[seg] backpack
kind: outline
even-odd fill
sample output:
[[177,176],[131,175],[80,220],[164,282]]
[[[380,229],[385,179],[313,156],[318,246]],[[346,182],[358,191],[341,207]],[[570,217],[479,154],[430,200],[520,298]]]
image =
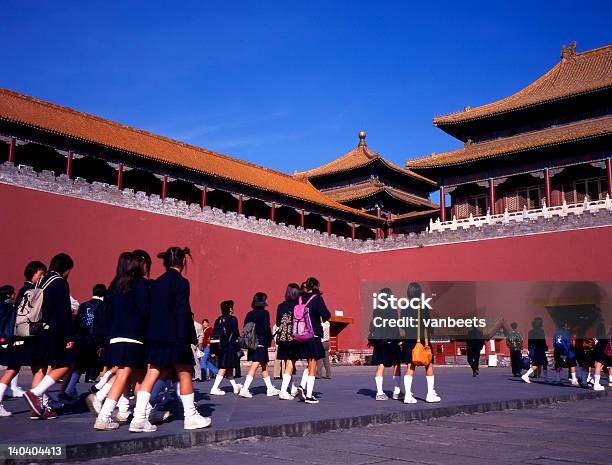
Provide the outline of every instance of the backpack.
[[567,356],[567,347],[569,344],[569,342],[564,334],[558,331],[553,337],[553,346],[559,355],[563,355]]
[[277,331],[277,343],[287,343],[293,341],[292,330],[293,320],[293,316],[291,312],[283,314],[279,325]]
[[0,303],[0,345],[8,343],[12,339],[14,331],[15,319],[15,306],[8,300]]
[[256,332],[256,327],[254,322],[249,322],[244,325],[242,336],[241,335],[239,339],[239,343],[240,347],[244,349],[253,350],[257,349],[258,343]]
[[306,342],[314,337],[314,333],[308,307],[308,304],[313,300],[316,294],[311,296],[309,300],[305,303],[302,303],[302,297],[300,296],[298,301],[293,310],[293,315],[292,336],[295,341],[300,342]]
[[522,349],[523,341],[522,335],[517,331],[514,330],[509,333],[507,340],[507,343],[510,349],[514,350],[518,350]]
[[61,278],[58,276],[52,276],[40,287],[38,287],[38,282],[36,287],[25,292],[23,297],[17,308],[14,330],[15,337],[28,337],[37,336],[42,331],[44,324],[42,320],[42,311],[44,296],[44,290],[54,281]]
[[83,309],[79,316],[79,325],[84,334],[91,336],[93,336],[94,332],[94,328],[95,310],[97,306],[90,302],[85,302]]
[[592,338],[588,338],[581,341],[581,348],[584,353],[588,355],[589,354],[595,349],[595,343],[593,339]]
[[214,325],[213,330],[209,339],[209,344],[211,348],[211,351],[216,351],[217,348],[225,348],[228,344],[230,339],[227,328],[226,321],[225,317],[219,317],[216,321]]

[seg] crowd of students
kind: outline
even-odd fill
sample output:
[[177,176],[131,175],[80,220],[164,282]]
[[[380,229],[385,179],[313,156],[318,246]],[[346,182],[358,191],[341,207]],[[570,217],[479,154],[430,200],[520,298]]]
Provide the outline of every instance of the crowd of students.
[[[68,401],[77,400],[76,384],[83,373],[94,382],[86,399],[87,406],[95,415],[94,429],[105,431],[116,430],[129,421],[129,432],[152,432],[171,414],[162,407],[168,391],[174,389],[183,407],[185,430],[207,428],[212,420],[199,414],[195,405],[193,383],[196,359],[205,357],[204,374],[212,368],[215,378],[210,394],[216,396],[227,394],[219,387],[224,378],[228,379],[235,394],[245,398],[253,397],[250,388],[259,369],[268,395],[284,400],[299,398],[310,405],[318,403],[314,390],[317,361],[325,356],[322,323],[331,318],[316,278],[310,277],[301,286],[293,282],[286,287],[285,299],[278,307],[276,316],[278,359],[286,361],[280,390],[273,386],[268,370],[268,350],[273,341],[267,294],[260,292],[255,293],[241,333],[231,299],[221,303],[221,312],[212,329],[202,326],[200,335],[191,313],[189,281],[182,275],[191,251],[187,248],[172,247],[159,255],[166,271],[156,279],[150,279],[151,257],[143,250],[122,253],[118,260],[115,276],[108,287],[102,284],[94,285],[92,299],[79,306],[71,296],[67,280],[75,264],[69,255],[61,253],[53,257],[48,268],[40,261],[29,262],[24,273],[26,282],[17,294],[12,286],[1,286],[0,334],[0,364],[8,367],[0,379],[0,418],[12,415],[1,403],[5,395],[22,396],[31,408],[30,418],[51,420],[59,416],[53,401],[46,392],[62,378],[59,400]],[[31,389],[23,392],[16,383],[22,366],[30,366],[33,374]],[[243,350],[247,350],[247,359],[251,364],[243,383],[237,383]],[[307,366],[299,383],[292,382],[297,360],[307,360]],[[216,365],[209,364],[210,352],[215,355]],[[204,337],[208,338],[206,348],[201,344]],[[136,399],[132,410],[130,401],[132,396]]]

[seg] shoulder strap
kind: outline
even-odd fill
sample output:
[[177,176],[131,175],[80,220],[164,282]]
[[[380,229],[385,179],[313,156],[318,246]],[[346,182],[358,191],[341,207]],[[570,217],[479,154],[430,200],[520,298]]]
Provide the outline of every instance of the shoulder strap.
[[417,325],[417,342],[420,342],[420,333],[421,317],[420,304],[418,308]]
[[56,275],[49,278],[40,288],[40,289],[44,291],[52,282],[58,279],[60,279],[60,277]]
[[305,305],[308,305],[317,295],[318,294],[313,294],[308,300]]

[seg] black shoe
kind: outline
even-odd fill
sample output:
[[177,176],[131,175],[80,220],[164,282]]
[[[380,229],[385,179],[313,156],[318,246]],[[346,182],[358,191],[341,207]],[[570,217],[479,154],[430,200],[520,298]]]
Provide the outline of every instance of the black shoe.
[[90,386],[89,391],[90,394],[94,394],[95,395],[99,390],[100,389],[96,388],[95,384],[92,384],[92,386]]
[[298,396],[302,401],[306,401],[306,397],[307,398],[304,391],[304,388],[300,386],[298,386]]
[[318,404],[319,402],[320,401],[313,396],[311,397],[307,397],[304,399],[305,403],[312,404]]

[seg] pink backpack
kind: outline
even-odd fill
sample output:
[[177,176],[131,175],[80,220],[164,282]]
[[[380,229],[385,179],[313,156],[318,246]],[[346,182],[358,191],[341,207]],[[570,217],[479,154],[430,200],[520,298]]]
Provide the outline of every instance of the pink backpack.
[[293,315],[292,336],[294,341],[301,342],[306,342],[314,337],[314,333],[309,313],[308,305],[316,295],[312,295],[306,303],[302,303],[302,297],[300,296],[298,301],[293,310]]

